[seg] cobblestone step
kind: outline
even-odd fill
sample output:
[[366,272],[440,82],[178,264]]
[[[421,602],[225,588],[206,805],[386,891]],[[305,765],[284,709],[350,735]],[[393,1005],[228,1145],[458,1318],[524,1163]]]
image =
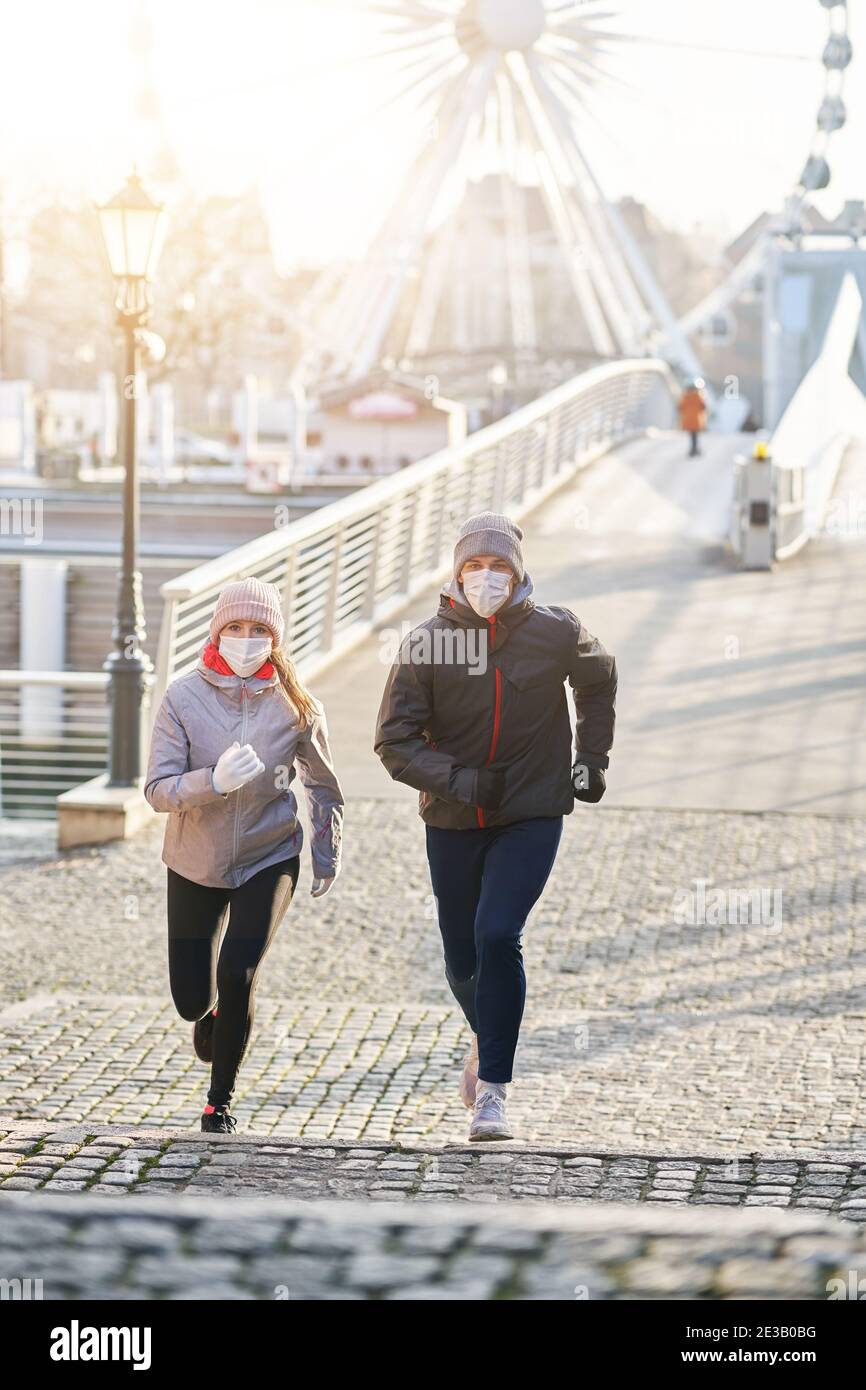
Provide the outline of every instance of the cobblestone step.
[[702,1299],[819,1300],[857,1296],[866,1268],[864,1232],[819,1213],[761,1209],[729,1211],[644,1205],[567,1208],[561,1203],[484,1205],[435,1202],[422,1207],[405,1201],[383,1208],[372,1203],[262,1199],[234,1203],[222,1197],[188,1197],[182,1202],[131,1196],[122,1202],[104,1202],[89,1194],[76,1200],[42,1193],[0,1195],[0,1280],[29,1282],[26,1296],[49,1299],[344,1300],[567,1300]]
[[[839,816],[607,810],[605,805],[570,817],[547,891],[528,921],[525,937],[528,998],[512,1103],[513,1118],[526,1139],[678,1149],[691,1144],[745,1148],[866,1147],[862,1078],[866,1071],[865,818]],[[456,1078],[466,1041],[466,1027],[446,987],[420,820],[403,806],[373,799],[352,801],[344,870],[333,893],[316,903],[309,898],[307,862],[296,900],[276,937],[261,975],[252,1048],[241,1074],[236,1108],[242,1125],[261,1134],[343,1139],[405,1137],[439,1142],[466,1136],[466,1117],[456,1097]],[[0,1123],[23,1120],[190,1126],[200,1111],[207,1081],[166,990],[165,885],[160,822],[131,841],[7,863],[0,872]],[[733,895],[779,891],[780,914],[754,922]],[[721,891],[721,906],[696,922],[674,906],[696,890]]]
[[[529,996],[509,1112],[519,1134],[529,1142],[574,1142],[621,1147],[653,1145],[663,1151],[693,1144],[734,1150],[828,1146],[866,1149],[866,1116],[860,1095],[866,1059],[866,1016],[854,1014],[825,1019],[778,1013],[769,1019],[741,1009],[686,1017],[655,1008],[558,1010],[541,1007]],[[413,1140],[437,1143],[466,1139],[468,1118],[456,1090],[469,1035],[462,1016],[453,1004],[339,1003],[262,997],[259,1001],[250,1052],[240,1075],[234,1108],[242,1128],[264,1135],[341,1140]],[[193,1056],[190,1026],[179,1019],[168,998],[41,993],[0,1013],[0,1122],[147,1124],[179,1129],[198,1124],[209,1073]]]
[[376,1201],[553,1202],[565,1206],[620,1202],[673,1206],[787,1208],[834,1214],[849,1222],[866,1222],[866,1152],[763,1153],[633,1152],[571,1145],[334,1143],[238,1135],[214,1136],[152,1128],[21,1126],[0,1134],[0,1192],[39,1192],[159,1197],[180,1194],[254,1198],[263,1196]]

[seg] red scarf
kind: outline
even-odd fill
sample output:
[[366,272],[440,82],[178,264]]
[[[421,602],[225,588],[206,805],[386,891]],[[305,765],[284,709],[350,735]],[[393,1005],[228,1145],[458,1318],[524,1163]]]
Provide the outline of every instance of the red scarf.
[[[205,647],[202,654],[202,659],[206,666],[220,674],[227,675],[236,675],[219,651],[217,646],[211,641]],[[273,676],[275,668],[270,661],[266,661],[254,674],[255,678],[268,679]]]

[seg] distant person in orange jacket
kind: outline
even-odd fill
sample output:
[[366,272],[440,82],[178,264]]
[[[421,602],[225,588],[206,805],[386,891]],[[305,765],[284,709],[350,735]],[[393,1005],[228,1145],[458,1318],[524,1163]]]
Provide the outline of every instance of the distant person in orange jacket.
[[691,442],[689,457],[700,456],[699,436],[707,427],[707,407],[703,391],[705,384],[702,378],[696,378],[688,382],[679,402],[679,416],[681,429],[689,433]]

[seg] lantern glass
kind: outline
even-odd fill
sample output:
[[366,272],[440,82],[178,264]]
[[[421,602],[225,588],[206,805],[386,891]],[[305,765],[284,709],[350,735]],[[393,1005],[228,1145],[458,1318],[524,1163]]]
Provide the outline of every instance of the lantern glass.
[[98,208],[104,244],[112,275],[118,280],[150,280],[153,276],[165,236],[167,217],[162,205],[153,201],[143,187],[137,175],[132,174],[123,189],[105,204]]

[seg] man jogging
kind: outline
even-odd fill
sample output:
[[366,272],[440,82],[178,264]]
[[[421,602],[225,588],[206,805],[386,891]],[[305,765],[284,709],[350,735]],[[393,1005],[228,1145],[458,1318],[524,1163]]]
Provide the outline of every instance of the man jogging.
[[[596,803],[602,798],[613,735],[617,676],[615,661],[567,608],[536,606],[521,549],[523,531],[504,515],[484,512],[465,521],[455,545],[453,575],[444,587],[438,613],[407,636],[390,671],[379,712],[374,748],[392,778],[420,790],[419,811],[426,824],[427,852],[444,951],[446,979],[472,1030],[472,1046],[464,1064],[460,1094],[472,1112],[470,1140],[512,1139],[504,1107],[526,997],[521,942],[524,925],[550,874],[560,841],[563,816],[572,812],[575,799]],[[576,746],[574,760],[565,681],[573,687],[576,714]]]

